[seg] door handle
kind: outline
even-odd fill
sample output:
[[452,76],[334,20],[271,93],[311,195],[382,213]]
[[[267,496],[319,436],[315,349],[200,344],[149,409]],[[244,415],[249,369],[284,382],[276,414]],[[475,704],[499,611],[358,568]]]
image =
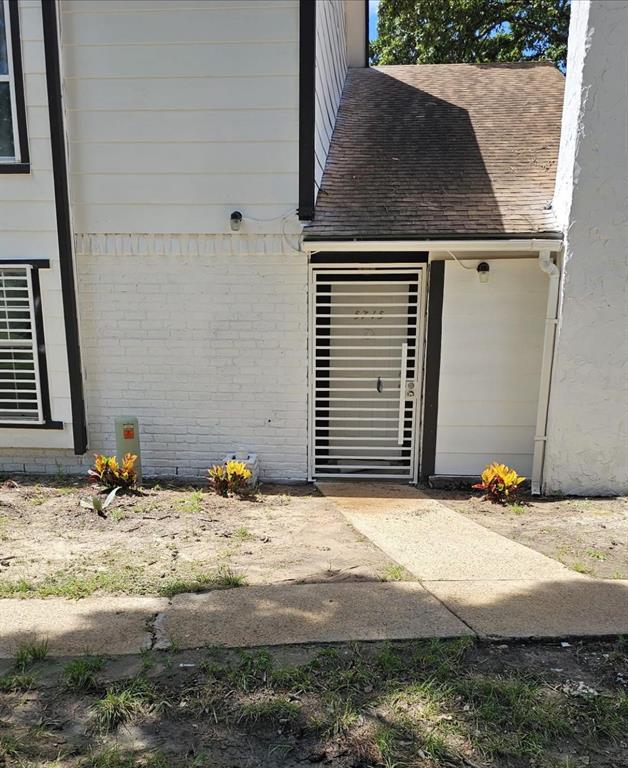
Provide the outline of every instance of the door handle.
[[397,443],[401,446],[404,442],[404,431],[405,411],[406,389],[407,368],[408,346],[407,342],[403,342],[401,346],[401,369],[399,387],[399,403],[398,426],[398,436]]
[[377,380],[376,385],[376,389],[379,394],[383,391],[383,382],[381,377],[378,377]]

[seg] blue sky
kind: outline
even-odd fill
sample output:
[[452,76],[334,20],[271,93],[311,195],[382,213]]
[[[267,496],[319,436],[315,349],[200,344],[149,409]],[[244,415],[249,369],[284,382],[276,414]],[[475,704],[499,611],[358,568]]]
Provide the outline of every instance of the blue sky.
[[369,0],[369,39],[374,40],[377,36],[377,11],[379,0]]

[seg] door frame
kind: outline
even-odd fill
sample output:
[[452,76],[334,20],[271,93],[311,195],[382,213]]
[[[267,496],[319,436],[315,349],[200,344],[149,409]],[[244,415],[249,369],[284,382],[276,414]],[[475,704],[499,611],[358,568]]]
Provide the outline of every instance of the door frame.
[[315,287],[315,272],[335,273],[345,273],[350,272],[371,274],[379,272],[396,273],[407,273],[415,270],[419,275],[420,288],[417,336],[417,370],[416,374],[417,388],[417,398],[412,437],[412,469],[409,484],[418,484],[422,447],[425,375],[425,359],[427,324],[427,293],[428,265],[426,261],[416,262],[381,262],[367,261],[359,262],[346,260],[341,262],[317,263],[308,263],[308,327],[307,336],[308,358],[308,411],[307,434],[307,463],[308,481],[312,482],[316,480],[315,475],[315,402],[316,398],[315,385],[316,298]]

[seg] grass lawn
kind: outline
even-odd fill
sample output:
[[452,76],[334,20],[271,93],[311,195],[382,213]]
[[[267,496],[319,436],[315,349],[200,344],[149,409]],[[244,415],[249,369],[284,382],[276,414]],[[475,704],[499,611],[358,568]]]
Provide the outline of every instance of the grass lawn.
[[23,647],[0,679],[0,764],[9,768],[141,768],[232,768],[322,765],[343,768],[486,766],[557,768],[595,767],[620,768],[628,765],[628,646],[623,642],[526,643],[484,644],[468,640],[283,647],[244,652],[213,648],[190,652],[147,652],[140,656],[111,659],[90,656],[48,661],[44,643]]

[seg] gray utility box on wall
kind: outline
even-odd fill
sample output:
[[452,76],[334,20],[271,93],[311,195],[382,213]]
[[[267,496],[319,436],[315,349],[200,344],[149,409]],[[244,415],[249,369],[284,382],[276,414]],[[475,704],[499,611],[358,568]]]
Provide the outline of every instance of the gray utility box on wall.
[[141,485],[142,477],[141,457],[139,429],[139,423],[137,417],[116,417],[115,422],[116,448],[117,461],[121,462],[125,454],[130,453],[137,456],[135,467],[137,475],[137,482]]

